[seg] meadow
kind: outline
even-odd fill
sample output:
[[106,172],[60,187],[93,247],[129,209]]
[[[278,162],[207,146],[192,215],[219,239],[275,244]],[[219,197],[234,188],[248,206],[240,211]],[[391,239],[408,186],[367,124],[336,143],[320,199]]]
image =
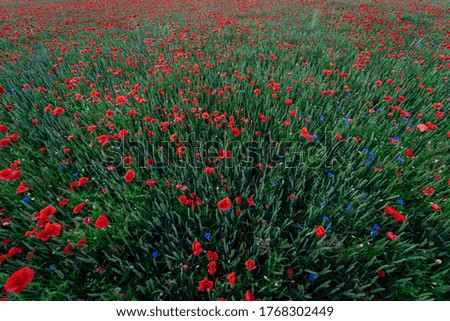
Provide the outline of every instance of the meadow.
[[450,300],[450,204],[450,1],[399,0],[325,1],[213,0],[5,1],[0,4],[0,300]]

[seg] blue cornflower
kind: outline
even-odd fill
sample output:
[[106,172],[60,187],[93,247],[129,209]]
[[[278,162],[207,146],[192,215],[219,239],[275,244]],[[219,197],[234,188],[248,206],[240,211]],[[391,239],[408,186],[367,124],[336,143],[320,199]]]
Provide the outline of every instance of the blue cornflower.
[[277,184],[277,180],[275,178],[273,181],[272,179],[272,184],[275,185]]
[[397,160],[398,162],[403,163],[404,161],[404,159],[400,157],[398,157]]
[[367,165],[368,164],[369,164],[373,161],[371,160],[367,160],[365,161]]
[[208,241],[211,237],[211,234],[209,233],[205,233],[204,236]]
[[154,258],[158,257],[159,253],[156,251],[155,250],[152,254],[153,259]]
[[373,227],[374,229],[378,229],[379,225],[378,227],[378,224],[374,224]]
[[361,150],[365,153],[368,153],[368,149],[367,148],[363,148],[363,150]]
[[371,159],[375,158],[374,157],[374,156],[373,152],[369,152],[368,154]]
[[321,200],[319,204],[321,205],[319,206],[324,206],[326,204],[322,201]]
[[28,197],[24,197],[22,200],[22,202],[27,203],[31,202],[30,201],[30,198]]
[[59,171],[63,171],[64,169],[64,167],[59,167],[58,169]]
[[315,141],[317,139],[317,135],[312,135],[312,137]]
[[328,221],[329,220],[328,216],[324,216],[323,219],[324,221]]
[[397,204],[402,205],[404,204],[404,201],[401,199],[397,199],[396,202]]
[[362,197],[364,199],[368,198],[367,197],[367,195],[363,194]]
[[323,116],[321,116],[320,119],[322,121],[326,118]]
[[348,205],[347,208],[347,210],[354,210],[354,207],[352,205]]
[[312,273],[309,275],[309,280],[312,281],[314,281],[316,279],[316,275]]
[[373,236],[377,236],[378,235],[378,231],[377,231],[373,229],[372,228],[371,233]]
[[332,173],[328,173],[328,177],[331,177],[329,178],[334,177],[334,174]]

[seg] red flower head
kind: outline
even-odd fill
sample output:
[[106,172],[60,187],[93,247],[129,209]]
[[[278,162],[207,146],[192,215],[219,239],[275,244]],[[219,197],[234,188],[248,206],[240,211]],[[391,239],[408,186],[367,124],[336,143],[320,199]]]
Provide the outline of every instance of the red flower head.
[[203,249],[200,242],[197,241],[192,243],[192,249],[194,256],[197,256],[203,252]]
[[89,178],[83,177],[81,177],[78,182],[78,186],[81,186],[85,184],[89,181]]
[[211,262],[207,265],[208,269],[208,273],[211,275],[214,275],[215,274],[217,270],[216,266],[216,262],[213,261]]
[[384,210],[385,213],[389,215],[392,215],[399,214],[399,213],[396,209],[391,206],[386,206]]
[[28,267],[23,267],[12,274],[7,280],[4,287],[5,291],[8,292],[18,293],[24,290],[32,280],[34,276],[34,270]]
[[215,173],[215,169],[210,167],[208,167],[204,170],[205,174],[206,174],[210,175]]
[[61,224],[55,223],[49,223],[45,225],[44,229],[47,234],[52,237],[57,237],[60,233],[62,228]]
[[324,236],[327,232],[323,227],[324,226],[319,226],[315,229],[316,233],[316,236],[320,238]]
[[254,260],[252,259],[250,259],[246,261],[245,264],[248,270],[250,271],[256,269],[257,265],[256,267]]
[[244,297],[246,301],[253,301],[257,300],[255,298],[249,290],[247,290]]
[[216,253],[218,252],[212,251],[208,251],[207,253],[207,257],[208,261],[212,261],[217,262],[219,258],[218,254]]
[[442,208],[438,205],[434,203],[432,203],[430,204],[431,208],[435,211],[440,211],[441,209]]
[[198,286],[199,291],[204,292],[205,290],[209,292],[213,287],[214,286],[214,282],[211,281],[206,277],[200,281],[199,282],[199,288]]
[[228,196],[218,202],[218,206],[219,210],[226,211],[231,209],[231,201]]
[[81,203],[76,206],[75,207],[73,211],[74,214],[78,214],[85,206],[86,204],[87,203],[83,202]]
[[303,127],[301,131],[301,136],[308,140],[313,140],[313,139],[312,135],[310,135],[306,127]]
[[123,96],[117,96],[115,102],[116,100],[116,105],[120,105],[126,103],[128,101],[127,97]]
[[100,215],[97,219],[95,223],[95,226],[98,228],[102,229],[107,227],[109,222],[108,217],[104,215]]
[[135,178],[135,172],[132,170],[128,170],[125,176],[124,177],[124,178],[127,183],[131,181]]
[[389,239],[394,241],[397,240],[397,236],[391,232],[390,231],[386,233],[386,234]]
[[220,150],[218,153],[217,160],[219,160],[227,158],[232,158],[232,152],[228,150]]
[[236,277],[235,272],[233,272],[227,275],[227,279],[230,285],[233,286],[235,285]]

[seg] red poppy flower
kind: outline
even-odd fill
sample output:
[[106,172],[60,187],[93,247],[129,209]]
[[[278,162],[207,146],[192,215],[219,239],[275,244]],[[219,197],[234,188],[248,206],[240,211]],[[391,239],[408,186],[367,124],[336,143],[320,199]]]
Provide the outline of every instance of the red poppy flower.
[[89,181],[89,178],[83,177],[81,177],[78,182],[78,186],[81,186],[85,184]]
[[232,158],[232,152],[228,150],[220,150],[218,153],[217,159],[219,160],[227,158]]
[[132,157],[131,156],[127,156],[123,158],[123,160],[126,165],[131,165],[133,161]]
[[253,301],[257,300],[255,298],[249,290],[247,290],[244,296],[245,300],[248,301]]
[[226,211],[231,209],[231,201],[228,196],[218,202],[218,206],[219,210]]
[[71,200],[68,198],[64,198],[64,199],[60,201],[58,205],[62,208]]
[[187,199],[187,197],[183,195],[180,195],[178,198],[180,203],[184,205],[186,205]]
[[65,110],[61,107],[57,107],[53,112],[55,116],[60,115],[65,113]]
[[408,149],[408,150],[405,151],[405,155],[409,158],[411,158],[413,156],[414,152],[413,151]]
[[76,246],[80,247],[84,247],[87,243],[87,239],[85,236],[82,240],[76,243]]
[[86,205],[86,203],[84,202],[81,203],[75,206],[74,210],[73,211],[74,214],[78,214]]
[[211,262],[207,265],[208,269],[208,273],[211,275],[214,275],[215,274],[217,270],[216,266],[216,262],[213,261]]
[[397,236],[391,232],[390,231],[386,233],[386,234],[389,239],[394,241],[397,240]]
[[336,135],[335,139],[339,141],[340,140],[344,137],[340,134],[339,134],[337,135]]
[[214,262],[218,261],[219,257],[217,253],[218,252],[212,251],[208,251],[207,253],[207,257],[208,261],[214,261]]
[[68,254],[73,250],[73,246],[72,243],[70,243],[68,244],[64,247],[62,251],[66,254]]
[[320,238],[324,236],[327,232],[324,228],[323,226],[318,226],[315,230],[316,232],[316,236]]
[[208,167],[204,170],[205,174],[206,174],[210,175],[215,173],[215,169],[210,167]]
[[49,223],[45,225],[44,229],[45,231],[49,236],[56,237],[60,234],[62,228],[61,224],[55,223]]
[[117,96],[115,102],[116,100],[116,105],[120,105],[125,103],[129,100],[124,96]]
[[203,249],[200,242],[197,241],[192,243],[192,249],[194,256],[197,256],[203,252]]
[[13,172],[10,168],[6,168],[0,171],[0,180],[9,181],[13,181],[18,179],[21,177],[21,173],[20,170],[14,171]]
[[107,227],[109,222],[108,217],[104,215],[100,215],[97,219],[95,223],[95,226],[102,229]]
[[22,185],[19,185],[16,191],[16,194],[19,194],[29,191],[29,188],[24,184],[20,184]]
[[231,272],[233,273],[229,273],[227,276],[227,279],[230,285],[233,286],[235,285],[236,277],[235,272]]
[[241,133],[239,129],[235,128],[233,128],[232,127],[231,132],[234,136],[235,137],[239,137]]
[[440,211],[441,209],[442,208],[438,205],[434,203],[433,203],[429,205],[431,206],[430,207],[435,211]]
[[205,278],[200,281],[199,282],[199,288],[198,286],[199,291],[204,292],[205,290],[209,292],[213,287],[214,286],[214,282],[210,281],[207,277],[203,277]]
[[313,139],[312,135],[309,134],[307,128],[305,127],[303,127],[301,131],[301,136],[306,139],[309,140],[313,140]]
[[125,176],[124,177],[124,178],[127,183],[131,181],[135,178],[135,172],[132,170],[128,170]]
[[29,284],[32,280],[34,276],[34,270],[28,267],[23,267],[12,274],[7,280],[4,287],[5,291],[8,292],[19,293],[25,289]]
[[252,198],[247,198],[247,200],[246,200],[248,205],[251,206],[253,206],[255,203]]
[[248,270],[250,271],[256,269],[257,265],[256,267],[254,260],[252,259],[250,259],[246,261],[245,264]]

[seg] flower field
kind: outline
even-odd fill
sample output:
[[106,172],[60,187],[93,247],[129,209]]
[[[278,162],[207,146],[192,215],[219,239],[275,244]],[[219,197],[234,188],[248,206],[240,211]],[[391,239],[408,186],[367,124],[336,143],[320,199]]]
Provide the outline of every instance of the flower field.
[[450,203],[450,1],[401,0],[345,1],[194,0],[24,1],[1,1],[0,58],[0,300],[450,300]]

